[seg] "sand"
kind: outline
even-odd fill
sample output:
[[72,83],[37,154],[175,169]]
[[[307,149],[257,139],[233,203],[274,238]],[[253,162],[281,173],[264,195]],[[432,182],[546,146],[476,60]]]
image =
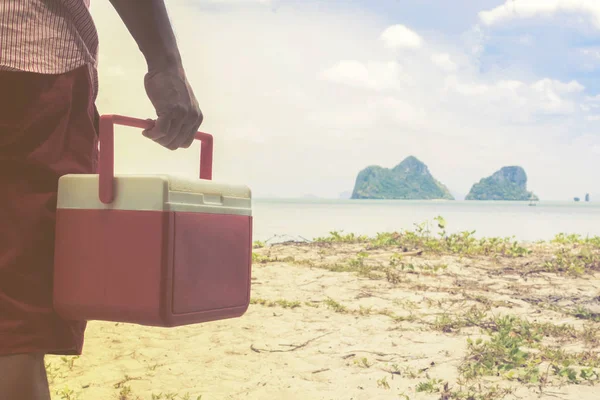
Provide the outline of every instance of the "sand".
[[[337,400],[426,399],[598,399],[600,390],[589,382],[572,383],[553,375],[542,383],[525,383],[494,376],[480,377],[463,385],[460,370],[468,354],[467,338],[490,337],[478,326],[456,327],[441,323],[444,317],[464,316],[469,310],[485,312],[486,318],[502,315],[514,315],[531,322],[568,323],[578,331],[596,332],[600,323],[569,315],[567,311],[583,307],[593,310],[600,287],[597,277],[589,274],[579,277],[543,272],[525,273],[547,250],[541,247],[535,255],[518,258],[469,257],[425,254],[402,257],[406,267],[396,266],[392,275],[368,271],[368,266],[386,267],[398,249],[370,249],[364,244],[277,244],[254,251],[267,259],[253,265],[252,305],[242,318],[169,329],[155,328],[127,324],[93,321],[89,323],[83,355],[79,358],[47,356],[53,399],[198,399],[207,400],[240,399],[333,399]],[[565,336],[561,338],[544,338],[549,343],[571,352],[589,351],[597,354],[597,341]],[[485,390],[497,383],[513,391],[509,395],[493,397]],[[353,265],[358,271],[330,271],[332,265]],[[479,394],[468,397],[468,386],[479,387]],[[433,385],[430,391],[418,391],[428,382]],[[362,252],[369,255],[361,261],[356,255]]]

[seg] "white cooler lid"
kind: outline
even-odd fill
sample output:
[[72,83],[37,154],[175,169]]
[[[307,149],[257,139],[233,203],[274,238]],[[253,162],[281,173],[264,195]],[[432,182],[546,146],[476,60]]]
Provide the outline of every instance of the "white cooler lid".
[[99,175],[95,174],[70,174],[60,177],[59,184],[57,205],[58,209],[104,209],[127,210],[195,212],[244,215],[251,216],[251,190],[245,185],[228,184],[211,180],[189,179],[164,175],[115,175],[114,201],[110,204],[105,204],[101,202],[98,196]]

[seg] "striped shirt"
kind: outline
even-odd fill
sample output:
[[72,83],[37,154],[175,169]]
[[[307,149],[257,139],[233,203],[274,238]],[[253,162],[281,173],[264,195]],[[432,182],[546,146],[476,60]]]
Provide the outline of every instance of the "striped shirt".
[[94,98],[97,93],[98,86],[97,71],[98,39],[97,31],[89,10],[90,0],[0,0],[0,70],[9,71],[23,71],[44,74],[61,74],[88,64],[94,87]]

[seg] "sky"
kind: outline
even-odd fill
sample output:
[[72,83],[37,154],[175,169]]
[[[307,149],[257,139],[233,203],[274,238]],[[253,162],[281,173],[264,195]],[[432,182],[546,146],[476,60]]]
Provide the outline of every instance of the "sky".
[[[188,76],[205,118],[200,130],[215,135],[214,177],[216,181],[250,186],[254,197],[301,197],[309,194],[332,199],[353,188],[357,173],[371,164],[391,168],[411,154],[427,164],[434,177],[450,188],[458,199],[465,197],[473,184],[504,166],[519,165],[526,170],[529,188],[543,200],[568,200],[590,193],[593,200],[600,197],[600,9],[599,0],[225,0],[167,0],[167,5]],[[143,87],[146,64],[137,46],[109,2],[97,0],[90,7],[100,35],[98,111],[102,114],[120,114],[143,118],[157,118]],[[193,178],[198,174],[199,146],[169,152],[130,128],[118,128],[116,144],[116,173],[165,173]]]

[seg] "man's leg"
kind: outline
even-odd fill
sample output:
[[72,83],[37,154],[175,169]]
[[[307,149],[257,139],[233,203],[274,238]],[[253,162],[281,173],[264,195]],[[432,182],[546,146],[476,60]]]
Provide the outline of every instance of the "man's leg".
[[24,355],[18,355],[0,356],[0,393],[2,399],[11,400],[51,400],[45,367],[43,354],[26,354]]
[[97,115],[93,104],[91,80],[86,66],[65,74],[50,75],[16,72],[0,72],[0,209],[0,400],[48,400],[49,392],[44,363],[44,354],[81,355],[86,321],[64,321],[53,310],[53,274],[54,240],[58,178],[67,173],[95,173],[97,142]]

